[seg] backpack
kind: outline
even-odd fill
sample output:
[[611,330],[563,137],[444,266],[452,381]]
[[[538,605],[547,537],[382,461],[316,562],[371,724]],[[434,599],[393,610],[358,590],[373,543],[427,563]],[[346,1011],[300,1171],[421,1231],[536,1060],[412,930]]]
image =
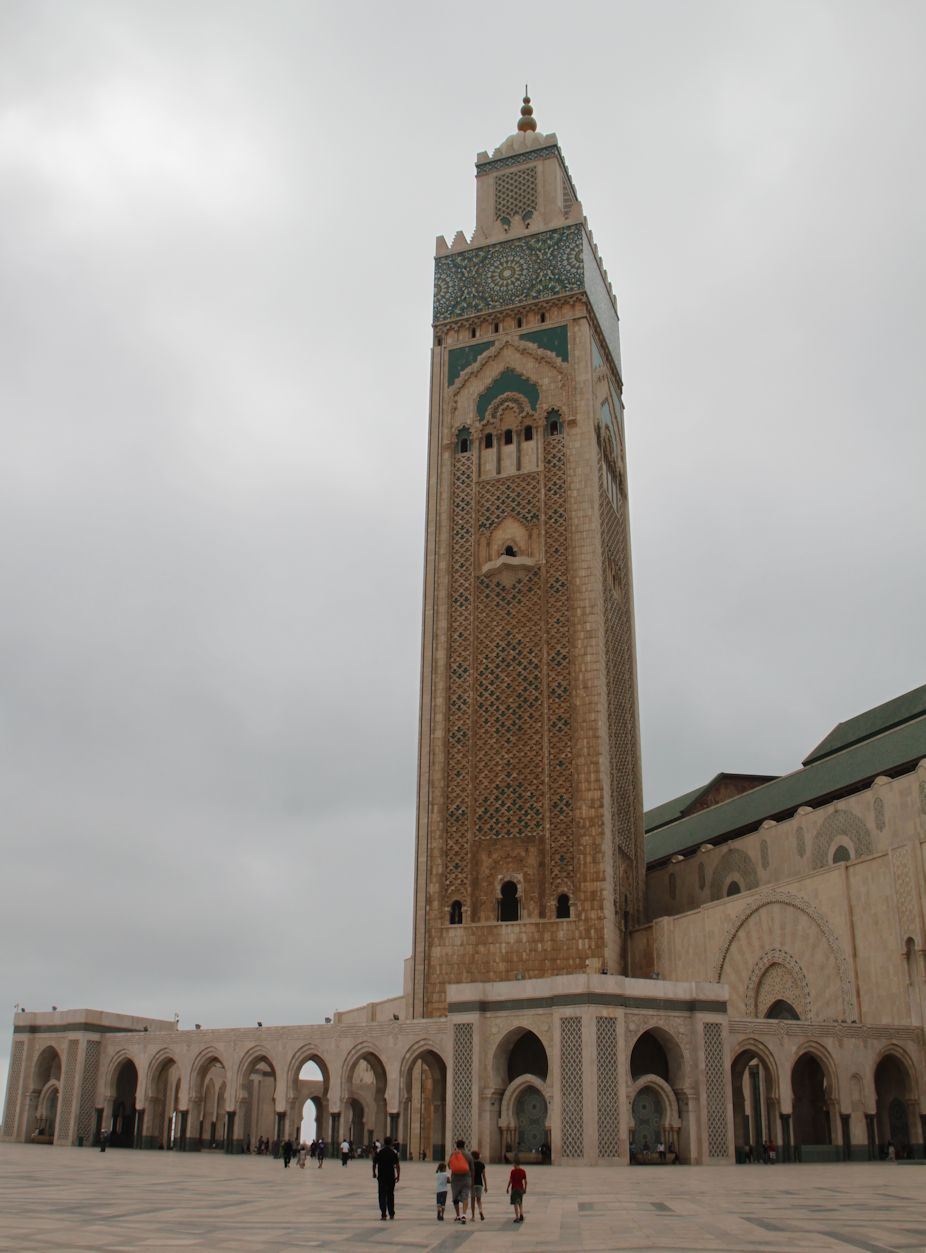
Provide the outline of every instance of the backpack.
[[470,1173],[470,1168],[467,1160],[462,1151],[456,1149],[451,1155],[448,1163],[450,1171],[452,1175],[465,1175]]

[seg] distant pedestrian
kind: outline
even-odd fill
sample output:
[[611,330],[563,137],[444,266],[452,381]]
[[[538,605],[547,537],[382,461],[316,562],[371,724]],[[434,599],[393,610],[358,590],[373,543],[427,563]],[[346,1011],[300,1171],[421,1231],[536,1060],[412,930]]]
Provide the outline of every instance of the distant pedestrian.
[[391,1136],[386,1136],[382,1147],[374,1157],[372,1167],[373,1177],[378,1183],[378,1194],[382,1220],[395,1218],[395,1189],[400,1177],[400,1162],[398,1154],[393,1147]]
[[524,1221],[523,1208],[523,1198],[527,1188],[527,1180],[526,1173],[521,1166],[519,1156],[515,1155],[513,1159],[513,1165],[506,1190],[510,1193],[510,1201],[515,1211],[513,1222],[518,1223]]
[[317,1165],[320,1170],[323,1166],[324,1160],[325,1159],[326,1147],[324,1140],[320,1137],[317,1142],[316,1149]]
[[100,1151],[105,1153],[109,1137],[109,1132],[106,1130],[102,1130],[100,1134],[99,1141]]
[[297,1158],[300,1169],[305,1169],[308,1148],[304,1140],[302,1141],[299,1146],[297,1153]]
[[284,1168],[288,1168],[293,1155],[293,1143],[291,1139],[287,1138],[283,1145],[282,1151],[284,1164]]
[[487,1193],[486,1170],[486,1164],[481,1160],[480,1151],[474,1148],[472,1152],[473,1166],[471,1213],[471,1220],[475,1221],[477,1207],[480,1219],[484,1221],[485,1217],[483,1210],[483,1194]]
[[346,1166],[350,1157],[351,1151],[351,1145],[348,1139],[346,1138],[340,1143],[341,1165]]
[[440,1161],[435,1172],[437,1216],[437,1221],[444,1221],[450,1175],[445,1162]]

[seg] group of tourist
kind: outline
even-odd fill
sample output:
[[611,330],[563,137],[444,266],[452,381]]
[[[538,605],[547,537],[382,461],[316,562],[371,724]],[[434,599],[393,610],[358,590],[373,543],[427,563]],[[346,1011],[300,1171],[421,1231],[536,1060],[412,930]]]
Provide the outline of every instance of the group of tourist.
[[[436,1171],[437,1220],[443,1222],[449,1193],[454,1209],[454,1221],[465,1225],[467,1218],[475,1222],[477,1212],[481,1221],[485,1220],[483,1197],[488,1191],[486,1166],[478,1149],[467,1150],[465,1140],[458,1139],[448,1162],[439,1161]],[[400,1157],[391,1136],[362,1150],[360,1155],[372,1154],[372,1174],[377,1183],[381,1221],[395,1220],[395,1190],[401,1175]],[[315,1139],[309,1144],[288,1138],[283,1141],[261,1137],[257,1142],[256,1153],[282,1159],[286,1169],[294,1158],[303,1170],[308,1158],[315,1160],[319,1169],[323,1165],[327,1149],[323,1138]],[[513,1223],[524,1222],[523,1200],[527,1187],[527,1178],[519,1157],[515,1154],[506,1189],[514,1212]],[[338,1146],[343,1167],[355,1156],[354,1144],[346,1137]]]
[[[480,1220],[484,1222],[483,1196],[488,1192],[486,1168],[478,1149],[467,1151],[464,1139],[459,1139],[447,1163],[439,1161],[436,1172],[437,1221],[444,1221],[448,1189],[455,1212],[454,1221],[466,1225],[468,1206],[470,1219],[474,1221],[478,1210]],[[515,1154],[506,1190],[514,1210],[514,1223],[523,1222],[523,1199],[527,1186],[526,1173],[521,1165],[519,1157]]]

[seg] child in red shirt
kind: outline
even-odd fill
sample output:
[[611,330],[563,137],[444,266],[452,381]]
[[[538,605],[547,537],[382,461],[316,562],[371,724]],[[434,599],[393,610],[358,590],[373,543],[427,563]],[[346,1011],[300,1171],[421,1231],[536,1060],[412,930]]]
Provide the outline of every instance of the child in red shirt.
[[513,1165],[506,1190],[510,1193],[510,1199],[515,1211],[514,1223],[523,1222],[523,1197],[527,1187],[526,1173],[520,1164],[520,1158],[516,1155],[513,1159]]

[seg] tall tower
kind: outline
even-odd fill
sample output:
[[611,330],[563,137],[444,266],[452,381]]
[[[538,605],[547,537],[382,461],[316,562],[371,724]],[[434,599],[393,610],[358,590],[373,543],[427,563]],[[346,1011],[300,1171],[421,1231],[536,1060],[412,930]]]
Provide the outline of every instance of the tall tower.
[[436,241],[430,416],[413,970],[413,1013],[426,1017],[446,1012],[446,984],[626,970],[625,931],[641,919],[644,887],[643,829],[619,330],[616,304],[555,135],[540,134],[526,95],[516,133],[476,161],[477,212],[474,236]]

